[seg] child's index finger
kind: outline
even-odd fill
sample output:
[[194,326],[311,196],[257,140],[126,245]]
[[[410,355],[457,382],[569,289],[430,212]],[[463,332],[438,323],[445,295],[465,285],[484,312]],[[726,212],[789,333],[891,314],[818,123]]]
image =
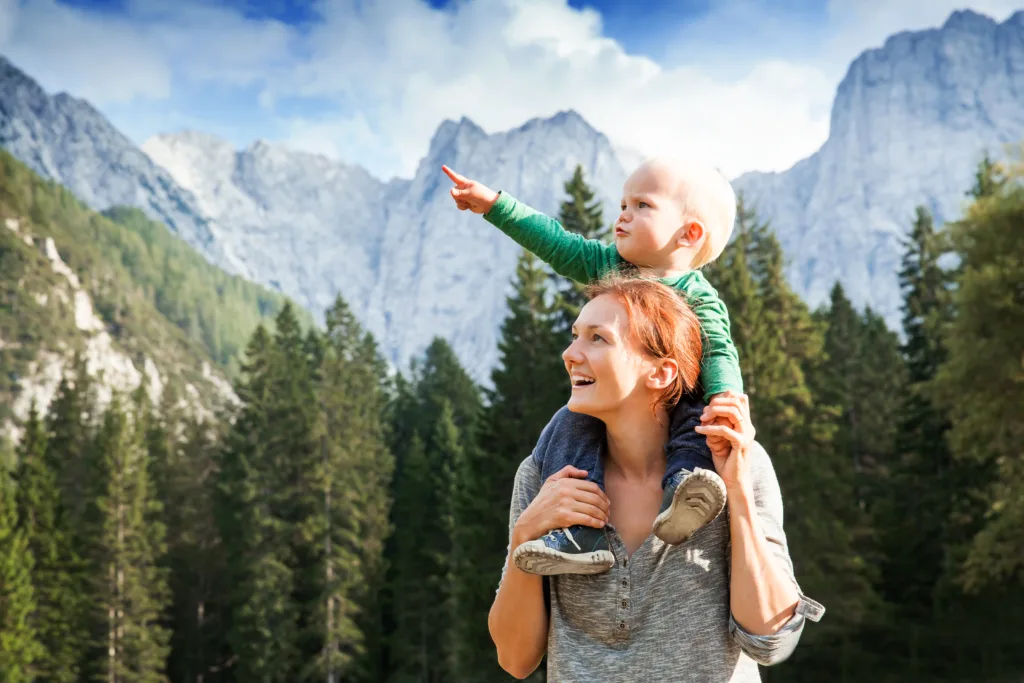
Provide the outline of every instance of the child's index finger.
[[447,176],[454,182],[460,184],[464,184],[466,181],[466,179],[445,165],[442,165],[442,169]]

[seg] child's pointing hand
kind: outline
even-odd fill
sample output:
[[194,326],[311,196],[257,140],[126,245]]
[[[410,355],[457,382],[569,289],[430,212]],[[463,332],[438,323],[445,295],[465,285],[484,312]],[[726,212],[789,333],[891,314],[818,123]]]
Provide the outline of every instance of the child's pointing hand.
[[455,201],[458,209],[463,210],[468,209],[474,213],[485,214],[491,209],[497,198],[497,193],[480,183],[463,177],[446,166],[441,166],[444,173],[452,180],[455,185],[451,190],[451,195]]

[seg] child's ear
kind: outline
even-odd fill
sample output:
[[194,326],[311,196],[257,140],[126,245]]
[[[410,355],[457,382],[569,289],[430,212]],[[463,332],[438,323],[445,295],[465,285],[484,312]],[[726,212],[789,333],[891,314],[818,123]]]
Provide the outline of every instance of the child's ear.
[[691,220],[682,226],[677,243],[679,247],[683,247],[692,248],[697,246],[703,238],[705,233],[705,229],[702,222]]

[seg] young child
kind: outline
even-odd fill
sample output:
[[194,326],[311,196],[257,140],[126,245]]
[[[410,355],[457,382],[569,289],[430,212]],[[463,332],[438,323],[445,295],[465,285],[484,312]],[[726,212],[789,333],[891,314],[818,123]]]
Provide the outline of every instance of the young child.
[[[450,192],[459,209],[476,212],[551,266],[556,273],[587,284],[615,271],[634,271],[638,277],[652,277],[682,292],[701,322],[705,342],[700,379],[706,402],[729,390],[742,394],[743,389],[737,351],[731,339],[727,308],[698,269],[717,258],[728,242],[735,221],[736,198],[729,181],[716,170],[693,163],[656,158],[646,160],[629,177],[624,185],[620,216],[615,221],[613,246],[566,231],[559,222],[534,210],[504,192],[496,192],[443,166],[443,170],[455,185]],[[715,470],[707,447],[720,452],[726,449],[719,436],[705,439],[693,430],[701,424],[701,411],[694,404],[683,401],[671,412],[663,502],[652,532],[666,543],[679,544],[718,516],[725,504],[725,487]],[[520,546],[512,558],[520,569],[533,574],[601,573],[615,564],[604,530],[581,526],[552,531],[544,537]],[[604,445],[603,422],[562,408],[543,431],[541,443],[554,431],[570,430],[576,451],[540,462],[543,480],[568,463],[587,472],[587,478],[604,488],[600,452]],[[538,445],[534,457],[545,451]]]

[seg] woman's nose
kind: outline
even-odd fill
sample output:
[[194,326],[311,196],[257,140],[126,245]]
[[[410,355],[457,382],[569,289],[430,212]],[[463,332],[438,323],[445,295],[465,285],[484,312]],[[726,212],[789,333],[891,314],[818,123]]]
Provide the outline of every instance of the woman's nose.
[[581,362],[581,356],[577,348],[577,341],[575,340],[562,352],[562,358],[565,363],[577,363]]

